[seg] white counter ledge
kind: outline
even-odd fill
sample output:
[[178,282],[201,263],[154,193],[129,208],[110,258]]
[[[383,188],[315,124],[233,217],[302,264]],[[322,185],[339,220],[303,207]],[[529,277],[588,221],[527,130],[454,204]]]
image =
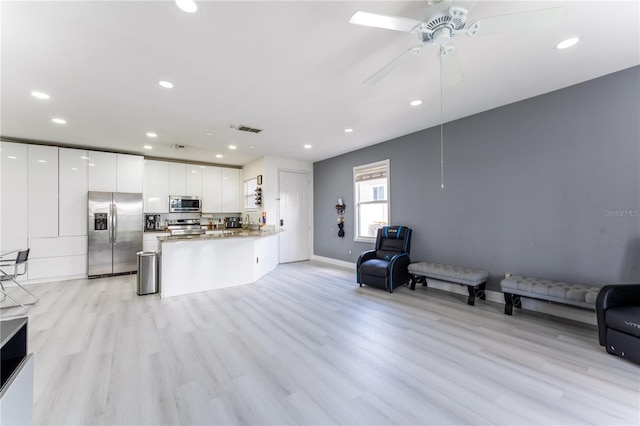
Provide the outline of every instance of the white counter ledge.
[[238,285],[253,283],[274,269],[278,262],[278,239],[276,233],[264,233],[248,231],[226,236],[214,235],[201,235],[190,238],[180,237],[159,237],[160,296],[164,298]]

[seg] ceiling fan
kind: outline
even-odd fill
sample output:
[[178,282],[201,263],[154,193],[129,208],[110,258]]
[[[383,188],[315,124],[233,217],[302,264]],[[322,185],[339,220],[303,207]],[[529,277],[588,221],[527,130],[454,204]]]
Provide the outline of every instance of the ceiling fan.
[[481,35],[505,32],[547,29],[557,27],[561,22],[566,12],[566,8],[562,7],[535,10],[505,15],[481,18],[467,25],[469,11],[476,2],[472,1],[433,0],[427,2],[428,6],[426,17],[421,20],[357,11],[348,22],[354,24],[387,29],[416,34],[422,43],[408,49],[365,80],[364,84],[373,85],[379,82],[413,55],[418,55],[427,44],[438,45],[443,84],[451,86],[463,82],[463,73],[455,47],[449,42],[458,35],[463,34],[473,37]]

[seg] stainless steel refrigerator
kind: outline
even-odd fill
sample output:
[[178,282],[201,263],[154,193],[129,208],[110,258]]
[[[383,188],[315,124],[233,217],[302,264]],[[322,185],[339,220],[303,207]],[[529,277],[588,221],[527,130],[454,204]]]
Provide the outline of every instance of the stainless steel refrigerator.
[[89,191],[88,196],[88,274],[91,277],[132,272],[137,271],[137,252],[142,251],[143,229],[143,201],[142,194],[132,193],[118,193]]

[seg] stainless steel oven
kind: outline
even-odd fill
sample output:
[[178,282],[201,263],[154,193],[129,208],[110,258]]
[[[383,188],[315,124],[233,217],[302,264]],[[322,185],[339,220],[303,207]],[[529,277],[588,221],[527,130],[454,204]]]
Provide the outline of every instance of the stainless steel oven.
[[169,196],[170,200],[169,211],[175,213],[200,213],[202,206],[202,201],[200,197],[186,196]]

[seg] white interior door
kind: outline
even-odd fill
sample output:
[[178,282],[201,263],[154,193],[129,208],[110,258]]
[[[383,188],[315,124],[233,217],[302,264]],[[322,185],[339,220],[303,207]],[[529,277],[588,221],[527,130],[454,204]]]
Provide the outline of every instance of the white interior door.
[[279,178],[280,198],[279,215],[281,228],[286,231],[279,233],[280,243],[280,263],[284,263],[307,260],[310,258],[310,181],[308,173],[299,172],[279,171]]

